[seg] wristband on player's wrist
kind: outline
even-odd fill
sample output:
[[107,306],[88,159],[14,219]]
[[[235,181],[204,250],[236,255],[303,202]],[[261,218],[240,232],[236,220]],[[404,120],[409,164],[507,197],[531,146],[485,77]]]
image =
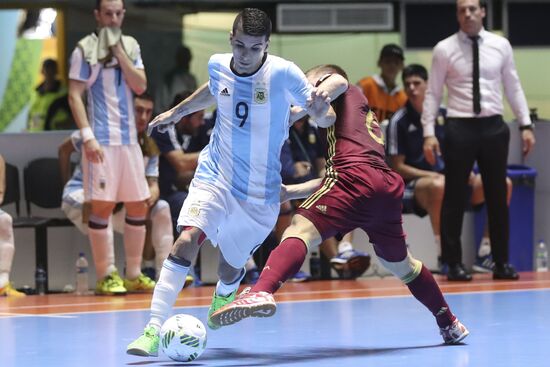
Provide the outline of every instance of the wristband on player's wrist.
[[80,130],[82,141],[85,143],[93,139],[95,139],[95,137],[92,131],[91,127],[88,126],[81,129]]

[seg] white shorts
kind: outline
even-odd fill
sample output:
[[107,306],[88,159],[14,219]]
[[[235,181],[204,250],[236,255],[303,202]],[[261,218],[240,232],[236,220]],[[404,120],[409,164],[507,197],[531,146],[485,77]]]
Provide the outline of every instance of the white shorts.
[[82,153],[82,163],[84,187],[86,200],[93,200],[115,202],[134,202],[146,200],[150,195],[145,175],[143,157],[140,146],[136,144],[135,145],[103,146],[104,159],[102,163],[92,163],[88,162],[84,153]]
[[235,198],[227,188],[215,186],[193,179],[190,186],[188,195],[182,207],[178,220],[178,228],[193,226],[201,229],[214,246],[218,246],[226,261],[233,267],[238,269],[243,268],[247,260],[265,239],[273,229],[276,223],[280,207],[279,203],[268,205],[264,204],[260,205],[251,203]]

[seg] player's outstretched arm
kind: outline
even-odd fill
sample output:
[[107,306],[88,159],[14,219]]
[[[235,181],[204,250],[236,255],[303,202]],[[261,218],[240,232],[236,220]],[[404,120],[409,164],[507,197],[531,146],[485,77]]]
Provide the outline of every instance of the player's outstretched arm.
[[319,187],[322,181],[322,178],[315,178],[317,179],[310,180],[303,183],[290,185],[282,185],[280,198],[282,203],[291,200],[307,198],[309,196]]
[[149,136],[153,129],[158,126],[174,124],[180,121],[182,117],[204,109],[216,103],[215,97],[211,94],[207,83],[205,83],[187,98],[171,109],[157,116],[149,123],[147,132]]

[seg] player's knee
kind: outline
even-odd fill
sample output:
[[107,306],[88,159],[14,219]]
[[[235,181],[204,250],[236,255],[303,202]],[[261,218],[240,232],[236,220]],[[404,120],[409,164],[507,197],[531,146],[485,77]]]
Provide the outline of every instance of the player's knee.
[[308,250],[320,244],[320,240],[316,240],[316,237],[314,233],[298,226],[291,225],[284,232],[281,240],[283,241],[289,238],[295,238],[299,239],[304,242],[305,245]]
[[403,283],[407,284],[414,280],[420,273],[422,269],[422,262],[412,257],[410,253],[408,252],[404,260],[397,262],[390,262],[380,258],[379,259],[382,265],[400,279]]
[[174,255],[190,261],[192,261],[198,253],[199,245],[196,239],[187,231],[182,231],[174,243],[174,244],[170,253]]

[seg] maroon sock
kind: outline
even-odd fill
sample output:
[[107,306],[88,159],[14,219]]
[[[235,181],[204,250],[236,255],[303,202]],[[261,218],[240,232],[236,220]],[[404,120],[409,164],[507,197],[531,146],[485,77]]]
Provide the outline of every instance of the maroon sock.
[[277,246],[271,253],[257,283],[253,286],[251,291],[256,292],[262,291],[271,293],[275,293],[282,285],[285,281],[298,272],[305,259],[307,252],[307,248],[304,242],[300,239],[291,237],[286,239]]
[[422,269],[419,275],[407,285],[413,296],[428,308],[436,318],[437,324],[441,327],[445,327],[451,325],[456,318],[450,310],[448,305],[445,300],[441,291],[430,271],[422,264]]

